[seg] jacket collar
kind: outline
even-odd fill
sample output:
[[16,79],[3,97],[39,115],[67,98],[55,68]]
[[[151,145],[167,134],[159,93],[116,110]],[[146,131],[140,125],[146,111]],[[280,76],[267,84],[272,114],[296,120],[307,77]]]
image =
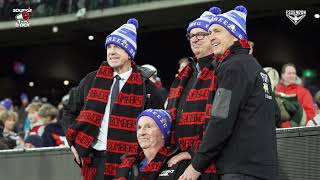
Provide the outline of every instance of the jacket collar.
[[229,57],[233,54],[249,54],[250,46],[247,40],[245,39],[243,39],[236,41],[229,49],[224,52],[224,53],[220,58],[215,56],[214,57],[219,63],[223,61]]

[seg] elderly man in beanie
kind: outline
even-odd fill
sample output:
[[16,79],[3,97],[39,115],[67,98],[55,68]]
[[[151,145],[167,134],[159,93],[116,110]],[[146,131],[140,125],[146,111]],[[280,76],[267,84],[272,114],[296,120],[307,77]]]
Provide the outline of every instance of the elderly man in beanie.
[[148,101],[152,101],[152,105],[156,108],[163,108],[163,104],[158,104],[155,98],[156,90],[150,90],[155,86],[146,86],[149,77],[144,77],[146,73],[139,70],[133,61],[136,53],[137,47],[136,38],[137,34],[138,22],[136,19],[129,19],[127,23],[123,25],[106,37],[105,47],[107,61],[102,62],[98,70],[90,73],[82,80],[74,92],[75,94],[73,99],[65,110],[63,119],[64,123],[68,125],[66,136],[76,161],[82,168],[82,174],[85,180],[98,179],[112,179],[117,174],[117,170],[120,162],[120,157],[124,154],[138,154],[138,143],[135,134],[136,126],[135,119],[143,110]]
[[[199,18],[189,24],[187,31],[187,35],[192,50],[195,56],[195,61],[190,57],[190,62],[176,77],[171,87],[168,99],[167,109],[171,114],[174,123],[172,129],[173,133],[171,143],[179,147],[180,153],[172,158],[168,161],[169,168],[181,160],[191,159],[197,150],[207,124],[210,119],[210,111],[215,92],[214,88],[216,81],[216,73],[215,75],[216,62],[213,57],[213,48],[209,36],[208,30],[211,20],[222,11],[216,7],[212,7],[209,11],[205,11]],[[217,179],[216,169],[214,164],[212,162],[205,170],[201,178],[204,179]]]
[[189,179],[187,180],[196,179],[212,162],[216,163],[218,173],[221,180],[273,180],[277,179],[276,149],[275,122],[275,103],[271,88],[270,81],[266,73],[258,62],[253,56],[249,55],[249,46],[247,41],[246,26],[246,19],[247,11],[245,7],[238,5],[235,9],[214,17],[211,25],[209,31],[215,55],[218,62],[217,75],[216,94],[213,101],[210,120],[199,148],[193,157],[189,166],[179,180]]
[[143,151],[138,155],[126,155],[122,158],[122,162],[119,169],[116,179],[126,178],[130,180],[131,179],[141,179],[152,180],[156,179],[161,180],[161,179],[166,180],[177,180],[184,171],[190,162],[186,161],[182,161],[174,166],[169,168],[166,164],[170,157],[171,157],[177,153],[177,148],[168,147],[169,143],[169,139],[171,130],[171,118],[168,112],[164,110],[160,109],[147,109],[140,114],[137,119],[137,137],[139,144]]

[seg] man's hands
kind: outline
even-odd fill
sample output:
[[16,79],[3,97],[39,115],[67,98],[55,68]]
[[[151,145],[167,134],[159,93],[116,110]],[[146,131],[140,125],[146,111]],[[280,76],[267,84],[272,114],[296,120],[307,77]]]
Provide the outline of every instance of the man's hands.
[[177,163],[183,160],[191,159],[191,155],[187,152],[182,152],[178,154],[171,158],[168,162],[168,167],[171,167]]
[[191,164],[190,164],[186,170],[184,172],[179,178],[178,180],[197,180],[201,174],[201,173],[195,170]]

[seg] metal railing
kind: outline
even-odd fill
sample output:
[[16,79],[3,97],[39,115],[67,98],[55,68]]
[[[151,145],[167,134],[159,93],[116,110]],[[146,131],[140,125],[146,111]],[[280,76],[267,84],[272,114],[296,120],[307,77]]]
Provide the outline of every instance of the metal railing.
[[[50,148],[41,148],[26,150],[4,150],[0,151],[0,180],[51,180],[80,180],[80,170],[73,160],[73,156],[69,148],[52,147]],[[279,180],[320,180],[320,126],[316,127],[300,128],[277,129],[277,146],[278,154],[279,176]]]

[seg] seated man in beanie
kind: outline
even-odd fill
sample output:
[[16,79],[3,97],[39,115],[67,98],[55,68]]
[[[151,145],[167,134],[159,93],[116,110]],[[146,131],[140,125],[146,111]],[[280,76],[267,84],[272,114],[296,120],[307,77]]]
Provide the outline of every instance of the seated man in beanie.
[[199,146],[198,150],[192,158],[191,163],[179,180],[196,180],[213,161],[216,165],[220,180],[273,180],[277,179],[277,166],[276,127],[275,123],[276,115],[276,107],[271,88],[270,80],[267,74],[255,58],[249,54],[250,47],[247,40],[246,27],[246,21],[247,11],[244,6],[237,6],[235,9],[214,17],[210,26],[209,31],[214,53],[218,63],[216,85],[216,93],[212,105],[210,116],[210,120],[203,135],[203,139]]
[[122,158],[122,162],[120,165],[116,179],[126,178],[131,179],[176,179],[180,176],[189,163],[188,161],[182,161],[176,164],[172,167],[168,168],[167,162],[172,156],[176,154],[177,150],[176,148],[171,149],[167,146],[169,141],[171,125],[171,119],[169,114],[167,111],[160,109],[147,109],[140,114],[137,119],[137,137],[139,145],[143,151],[138,155],[125,155]]
[[82,167],[81,172],[85,180],[90,180],[113,179],[117,172],[118,167],[120,163],[120,157],[124,154],[139,154],[138,143],[135,134],[136,126],[135,119],[145,108],[163,108],[163,104],[157,98],[160,92],[153,86],[147,86],[153,83],[146,83],[150,79],[145,75],[150,74],[138,69],[134,61],[137,49],[137,31],[139,24],[137,20],[132,18],[105,38],[106,60],[102,62],[98,70],[90,73],[82,79],[77,88],[73,91],[74,95],[70,95],[70,102],[65,109],[63,118],[64,124],[68,125],[66,136],[77,163]]

